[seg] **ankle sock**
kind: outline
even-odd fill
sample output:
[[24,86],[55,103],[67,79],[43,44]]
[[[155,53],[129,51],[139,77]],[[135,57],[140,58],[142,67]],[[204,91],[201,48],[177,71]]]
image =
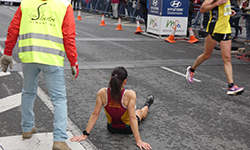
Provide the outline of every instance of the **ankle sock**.
[[192,72],[196,71],[191,67],[190,70]]
[[143,107],[148,106],[149,109],[150,107],[150,106],[148,102],[146,102]]
[[234,86],[234,83],[229,83],[231,84],[228,84],[229,89],[230,88]]

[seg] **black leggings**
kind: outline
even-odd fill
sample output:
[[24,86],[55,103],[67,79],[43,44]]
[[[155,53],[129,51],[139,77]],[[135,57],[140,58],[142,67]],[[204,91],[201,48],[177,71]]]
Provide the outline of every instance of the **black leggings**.
[[[132,131],[130,126],[127,127],[123,129],[117,129],[110,126],[112,125],[107,124],[107,128],[110,133],[117,133],[128,134],[132,134]],[[138,123],[138,127],[140,124],[140,118],[136,115],[136,116]]]

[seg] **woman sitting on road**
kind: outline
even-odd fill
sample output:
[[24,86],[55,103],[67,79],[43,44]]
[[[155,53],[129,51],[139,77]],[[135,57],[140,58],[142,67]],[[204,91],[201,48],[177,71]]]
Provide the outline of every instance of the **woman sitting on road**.
[[147,116],[148,110],[151,105],[154,101],[153,95],[148,95],[147,100],[145,103],[143,108],[135,110],[136,98],[136,94],[134,90],[123,89],[127,81],[127,70],[123,67],[118,67],[113,70],[109,84],[109,88],[102,88],[98,91],[94,110],[91,115],[88,122],[86,129],[83,131],[83,135],[75,136],[69,140],[73,142],[79,142],[87,139],[89,134],[96,122],[99,116],[102,106],[104,106],[105,111],[107,118],[107,128],[109,132],[114,133],[131,134],[133,133],[137,146],[141,149],[149,150],[151,148],[150,144],[142,141],[140,137],[139,130],[139,125],[142,119],[143,119]]

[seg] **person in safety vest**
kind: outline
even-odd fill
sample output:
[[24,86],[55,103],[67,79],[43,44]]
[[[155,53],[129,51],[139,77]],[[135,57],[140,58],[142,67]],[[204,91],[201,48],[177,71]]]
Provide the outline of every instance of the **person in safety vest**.
[[13,18],[8,29],[7,38],[5,45],[4,53],[0,59],[2,71],[6,72],[9,65],[12,69],[12,52],[18,38],[19,38],[18,47],[18,51],[19,57],[22,63],[23,83],[21,103],[22,127],[23,133],[22,135],[24,139],[29,139],[36,131],[33,108],[38,86],[38,80],[39,74],[42,70],[45,82],[48,89],[49,95],[54,107],[54,128],[53,135],[54,137],[53,150],[70,150],[65,141],[68,137],[66,132],[67,124],[67,103],[65,86],[64,67],[63,69],[65,56],[67,56],[70,63],[73,76],[72,80],[76,79],[79,73],[77,55],[78,57],[75,41],[75,23],[74,19],[73,8],[67,0],[22,0],[22,1]]

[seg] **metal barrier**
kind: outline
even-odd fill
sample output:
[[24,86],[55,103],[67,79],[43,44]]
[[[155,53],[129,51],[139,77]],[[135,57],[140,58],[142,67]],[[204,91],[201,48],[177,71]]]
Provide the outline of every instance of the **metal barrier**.
[[[118,17],[119,17],[126,20],[135,21],[139,20],[142,23],[144,23],[144,21],[142,18],[142,12],[140,4],[136,1],[132,0],[129,0],[125,1],[121,1],[118,5]],[[113,16],[113,12],[111,4],[111,0],[80,0],[79,3],[80,6],[78,6],[80,10],[87,12],[85,11],[91,12],[95,14],[97,13],[100,14],[104,14],[104,16],[108,16],[111,17]]]

